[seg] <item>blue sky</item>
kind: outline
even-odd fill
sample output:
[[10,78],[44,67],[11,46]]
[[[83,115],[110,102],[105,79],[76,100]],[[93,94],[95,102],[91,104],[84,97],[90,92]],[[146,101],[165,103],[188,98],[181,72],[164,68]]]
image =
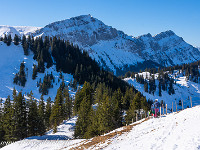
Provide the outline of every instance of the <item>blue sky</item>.
[[187,42],[195,46],[200,46],[200,0],[53,0],[9,0],[5,0],[0,2],[1,17],[0,22],[1,25],[29,26],[37,26],[42,27],[52,22],[62,20],[79,15],[90,14],[94,17],[102,21],[106,24],[123,31],[129,35],[138,36],[144,34],[150,33],[154,35],[163,31],[169,30],[173,30],[176,34],[182,37]]

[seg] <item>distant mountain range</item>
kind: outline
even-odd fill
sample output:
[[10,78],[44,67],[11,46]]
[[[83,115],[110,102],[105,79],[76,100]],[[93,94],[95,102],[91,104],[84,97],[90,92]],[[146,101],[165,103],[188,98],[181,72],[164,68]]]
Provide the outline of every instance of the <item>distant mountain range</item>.
[[98,62],[102,66],[118,75],[122,74],[127,71],[139,71],[139,69],[143,69],[151,67],[167,66],[171,66],[179,64],[188,63],[200,60],[200,50],[185,42],[182,38],[178,36],[171,30],[160,33],[154,36],[148,33],[148,34],[137,37],[129,36],[122,31],[120,31],[110,26],[105,25],[103,22],[95,18],[90,15],[80,15],[82,16],[75,17],[68,19],[52,23],[48,25],[43,28],[31,27],[20,27],[0,26],[0,36],[3,36],[5,34],[12,34],[12,37],[14,34],[23,35],[21,34],[29,35],[33,35],[34,37],[45,36],[56,36],[62,39],[67,40],[76,44],[81,48],[88,51],[89,55]]

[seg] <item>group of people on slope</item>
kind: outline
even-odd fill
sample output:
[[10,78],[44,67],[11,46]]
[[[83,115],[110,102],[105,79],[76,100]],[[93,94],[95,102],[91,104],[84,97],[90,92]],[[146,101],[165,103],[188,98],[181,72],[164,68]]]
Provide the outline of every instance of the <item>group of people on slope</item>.
[[151,110],[150,114],[155,117],[158,117],[159,107],[160,109],[160,102],[159,104],[158,99],[155,99],[154,103],[151,105]]

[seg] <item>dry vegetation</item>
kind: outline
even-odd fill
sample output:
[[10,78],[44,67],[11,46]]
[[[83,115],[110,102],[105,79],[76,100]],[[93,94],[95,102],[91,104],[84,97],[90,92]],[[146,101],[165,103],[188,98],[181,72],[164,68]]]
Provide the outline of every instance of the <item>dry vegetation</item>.
[[149,119],[147,118],[141,122],[133,124],[126,126],[123,127],[122,130],[113,132],[103,135],[95,137],[94,138],[83,141],[83,143],[76,147],[71,148],[71,150],[82,150],[90,148],[94,148],[99,144],[105,143],[107,140],[107,144],[111,143],[112,142],[108,140],[116,136],[119,136],[124,133],[128,132],[135,126],[142,123],[143,122]]

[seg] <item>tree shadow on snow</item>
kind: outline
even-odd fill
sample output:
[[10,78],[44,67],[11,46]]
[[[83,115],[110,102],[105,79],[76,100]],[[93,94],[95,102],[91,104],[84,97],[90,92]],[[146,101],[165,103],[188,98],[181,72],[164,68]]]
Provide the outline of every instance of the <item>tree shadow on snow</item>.
[[63,135],[44,135],[42,136],[34,136],[26,138],[26,139],[31,140],[35,139],[38,140],[67,140],[72,139],[67,136]]

